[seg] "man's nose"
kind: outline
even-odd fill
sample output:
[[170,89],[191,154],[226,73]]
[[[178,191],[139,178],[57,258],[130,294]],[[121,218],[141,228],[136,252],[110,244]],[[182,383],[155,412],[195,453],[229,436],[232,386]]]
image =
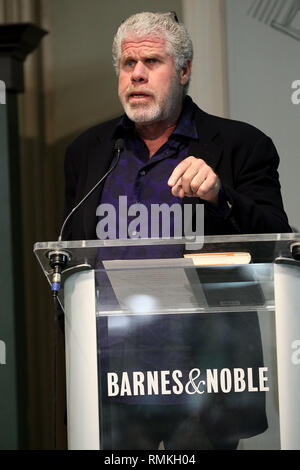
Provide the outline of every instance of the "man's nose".
[[134,82],[144,82],[148,80],[148,77],[147,70],[144,64],[140,61],[138,61],[135,65],[134,69],[131,76],[131,80]]

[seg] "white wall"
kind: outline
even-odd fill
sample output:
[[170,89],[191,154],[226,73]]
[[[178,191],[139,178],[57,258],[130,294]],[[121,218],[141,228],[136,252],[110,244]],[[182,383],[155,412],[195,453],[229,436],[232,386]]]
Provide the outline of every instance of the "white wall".
[[281,30],[275,29],[270,23],[275,20],[280,7],[283,8],[276,21],[283,21],[285,13],[296,3],[292,0],[242,0],[225,0],[226,10],[227,42],[229,89],[229,109],[230,117],[249,122],[262,130],[272,138],[278,150],[281,160],[279,171],[285,208],[291,224],[300,231],[299,190],[300,160],[299,133],[300,127],[300,104],[293,104],[291,99],[292,91],[291,85],[296,80],[300,80],[300,10],[291,25],[294,30],[294,37]]
[[194,49],[194,56],[192,72],[192,77],[189,92],[195,102],[204,110],[210,113],[220,116],[228,116],[228,110],[227,67],[226,48],[226,37],[224,13],[224,0],[182,0],[183,12],[183,20],[192,38]]

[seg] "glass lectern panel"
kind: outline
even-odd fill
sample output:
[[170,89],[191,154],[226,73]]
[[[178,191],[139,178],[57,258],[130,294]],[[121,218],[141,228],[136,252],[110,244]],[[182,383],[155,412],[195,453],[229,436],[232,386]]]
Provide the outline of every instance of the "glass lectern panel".
[[99,385],[100,441],[102,449],[236,449],[280,449],[277,382],[273,278],[273,264],[252,264],[232,266],[215,266],[195,267],[192,261],[187,259],[159,260],[103,260],[103,268],[95,271]]
[[[202,246],[193,254],[231,256],[229,262],[209,258],[207,263],[199,264],[199,257],[190,258],[183,255],[194,251],[182,240],[134,240],[59,242],[35,244],[35,253],[49,282],[52,274],[47,253],[52,250],[66,250],[70,255],[69,264],[62,274],[64,279],[76,271],[88,270],[94,274],[94,281],[98,368],[100,449],[186,450],[217,449],[280,449],[281,445],[277,372],[280,355],[276,346],[274,286],[274,259],[291,257],[292,246],[300,241],[300,234],[271,234],[215,237],[206,237]],[[292,339],[299,339],[299,326],[298,322]],[[64,306],[63,282],[59,301]],[[244,256],[238,261],[231,255],[240,253]],[[286,314],[284,302],[280,314]],[[244,254],[249,254],[250,258],[245,261]]]

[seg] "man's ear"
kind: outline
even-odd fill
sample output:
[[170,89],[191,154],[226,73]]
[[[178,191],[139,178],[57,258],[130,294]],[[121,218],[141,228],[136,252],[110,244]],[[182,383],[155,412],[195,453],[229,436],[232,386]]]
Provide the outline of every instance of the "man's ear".
[[188,60],[185,65],[182,69],[180,73],[180,81],[181,85],[185,85],[188,81],[190,77],[191,74],[192,62],[191,60]]

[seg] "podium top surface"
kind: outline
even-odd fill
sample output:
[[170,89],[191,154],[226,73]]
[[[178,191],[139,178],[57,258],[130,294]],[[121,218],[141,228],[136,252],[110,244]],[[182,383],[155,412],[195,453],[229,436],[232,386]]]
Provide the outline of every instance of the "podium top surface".
[[[271,263],[278,257],[292,258],[291,250],[294,244],[300,243],[300,233],[284,233],[282,234],[252,234],[221,236],[210,236],[198,238],[195,242],[188,239],[169,239],[137,238],[110,240],[92,240],[39,242],[34,244],[34,252],[42,268],[45,273],[49,272],[49,252],[64,250],[68,252],[70,256],[69,267],[84,264],[88,264],[94,269],[99,258],[99,250],[106,253],[105,259],[123,259],[124,250],[135,252],[142,247],[146,248],[155,247],[166,248],[177,247],[180,254],[177,259],[183,258],[183,253],[213,253],[236,252],[248,252],[251,256],[251,263]],[[148,254],[144,259],[153,259],[150,248],[146,250]],[[135,259],[134,253],[129,259]],[[140,255],[137,259],[141,259]]]
[[[198,243],[191,243],[190,240],[162,239],[91,240],[35,243],[34,252],[46,277],[50,284],[53,271],[49,264],[49,253],[64,252],[69,255],[69,261],[62,274],[62,288],[60,292],[60,298],[63,306],[63,286],[66,279],[79,271],[95,270],[95,280],[100,286],[106,300],[96,309],[107,314],[114,314],[127,311],[127,306],[122,304],[124,298],[130,298],[137,293],[149,293],[148,297],[155,298],[162,313],[164,304],[166,312],[188,312],[219,308],[239,311],[274,307],[273,276],[273,263],[280,258],[292,260],[292,247],[300,247],[300,233],[285,234],[242,235],[228,236],[208,236]],[[235,260],[230,256],[223,264],[222,257],[232,253],[246,255],[246,261],[242,258]],[[209,258],[209,262],[205,259],[204,264],[198,265],[199,255],[217,255],[218,260]],[[115,307],[116,302],[112,302],[113,296],[121,306]],[[238,293],[239,303],[234,299]],[[165,258],[161,253],[168,253]],[[191,258],[186,256],[198,254]],[[105,291],[106,284],[110,288]]]

